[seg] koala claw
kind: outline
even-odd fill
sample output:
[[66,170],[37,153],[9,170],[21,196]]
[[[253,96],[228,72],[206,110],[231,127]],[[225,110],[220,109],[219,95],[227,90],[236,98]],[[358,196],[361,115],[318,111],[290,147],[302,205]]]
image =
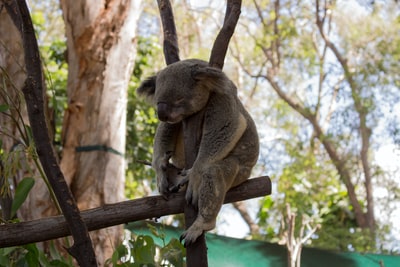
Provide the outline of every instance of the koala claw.
[[197,239],[203,232],[203,229],[190,227],[190,228],[183,233],[180,237],[180,242],[184,241],[184,243],[183,243],[185,248],[190,245],[194,243]]
[[188,184],[186,191],[185,198],[188,204],[190,204],[194,206],[194,207],[198,207],[198,200],[200,183],[198,181],[189,179]]

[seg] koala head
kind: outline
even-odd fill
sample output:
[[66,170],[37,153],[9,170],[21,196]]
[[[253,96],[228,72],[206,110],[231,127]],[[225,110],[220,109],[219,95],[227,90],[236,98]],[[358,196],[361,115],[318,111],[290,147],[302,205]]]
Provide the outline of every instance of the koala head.
[[147,97],[156,107],[159,120],[172,124],[177,123],[203,109],[206,105],[211,93],[217,93],[224,94],[231,93],[232,87],[225,85],[231,83],[229,79],[225,76],[221,70],[209,67],[207,62],[195,59],[190,59],[177,62],[170,65],[153,76],[144,81],[137,90],[137,94]]

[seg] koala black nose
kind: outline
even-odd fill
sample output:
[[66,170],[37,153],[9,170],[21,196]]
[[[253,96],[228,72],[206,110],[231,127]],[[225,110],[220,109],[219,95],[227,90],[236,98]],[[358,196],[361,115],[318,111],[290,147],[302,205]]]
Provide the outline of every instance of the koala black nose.
[[159,102],[158,104],[157,102],[157,110],[158,118],[162,121],[167,121],[168,119],[169,109],[168,104],[167,104],[163,102]]

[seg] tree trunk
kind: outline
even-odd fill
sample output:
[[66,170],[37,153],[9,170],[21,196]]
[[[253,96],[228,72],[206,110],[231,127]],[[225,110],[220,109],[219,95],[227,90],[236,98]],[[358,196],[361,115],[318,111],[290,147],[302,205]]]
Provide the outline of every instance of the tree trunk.
[[[97,207],[109,203],[114,203],[124,200],[125,162],[124,156],[125,146],[127,89],[134,63],[136,38],[136,28],[142,1],[134,0],[95,1],[75,0],[61,0],[61,6],[66,27],[69,72],[68,77],[68,107],[64,116],[62,137],[63,149],[61,167],[81,210]],[[99,265],[103,265],[106,259],[110,258],[115,245],[122,235],[122,226],[100,230],[91,234],[97,258]]]

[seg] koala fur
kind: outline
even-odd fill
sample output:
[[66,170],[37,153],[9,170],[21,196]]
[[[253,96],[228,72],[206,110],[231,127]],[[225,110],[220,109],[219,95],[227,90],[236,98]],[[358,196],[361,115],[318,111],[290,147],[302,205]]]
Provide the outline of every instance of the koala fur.
[[[250,173],[258,158],[259,150],[259,141],[255,124],[250,116],[238,98],[236,86],[221,70],[209,67],[207,62],[195,59],[190,59],[173,63],[155,75],[144,81],[137,90],[138,94],[145,97],[156,106],[160,122],[155,136],[152,166],[156,170],[158,191],[166,198],[172,193],[177,191],[182,185],[187,184],[185,197],[187,202],[198,208],[198,215],[195,221],[183,234],[181,238],[185,240],[185,245],[192,243],[205,231],[215,228],[216,218],[224,200],[226,192],[231,188],[240,184],[250,177]],[[184,171],[185,163],[182,124],[183,119],[190,120],[190,116],[199,112],[204,110],[204,116],[200,144],[196,159],[191,169]]]

